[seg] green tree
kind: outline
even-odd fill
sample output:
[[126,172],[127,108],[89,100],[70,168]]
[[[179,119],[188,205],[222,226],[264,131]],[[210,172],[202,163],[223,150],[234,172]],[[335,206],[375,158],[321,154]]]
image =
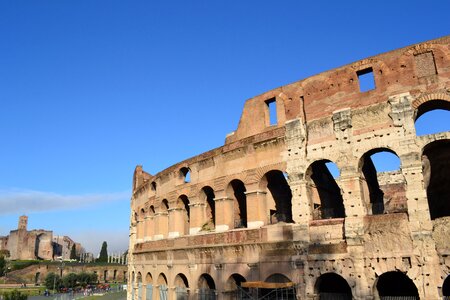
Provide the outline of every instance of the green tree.
[[3,299],[6,300],[26,300],[28,298],[26,294],[23,294],[17,290],[12,290],[14,291],[6,292],[5,291],[4,295]]
[[60,276],[52,272],[49,272],[45,278],[45,285],[48,290],[52,289],[55,287],[57,290],[62,283]]
[[4,257],[5,256],[0,256],[0,276],[4,276],[6,268],[6,261]]
[[105,240],[102,245],[99,257],[97,261],[100,262],[108,262],[108,256],[107,247],[107,243]]
[[77,257],[76,251],[76,247],[74,243],[71,249],[70,258],[71,259],[75,259],[75,260],[79,259]]
[[83,272],[78,274],[78,282],[84,287],[89,284],[95,284],[97,281],[97,274],[93,273],[89,273]]
[[62,280],[64,287],[69,288],[74,288],[77,284],[78,279],[79,279],[77,274],[73,273],[68,273],[70,274],[65,275]]

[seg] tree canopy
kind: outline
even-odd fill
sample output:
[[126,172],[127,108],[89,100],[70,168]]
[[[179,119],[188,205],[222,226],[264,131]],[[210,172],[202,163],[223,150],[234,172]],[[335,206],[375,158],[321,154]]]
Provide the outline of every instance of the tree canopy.
[[107,243],[108,242],[104,241],[101,248],[99,257],[97,261],[100,262],[108,262],[108,256],[107,247]]

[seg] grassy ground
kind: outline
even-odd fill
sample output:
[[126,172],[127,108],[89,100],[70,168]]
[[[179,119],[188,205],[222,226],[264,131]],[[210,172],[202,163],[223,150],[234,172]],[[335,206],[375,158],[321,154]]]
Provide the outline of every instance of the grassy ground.
[[0,295],[2,295],[6,292],[9,292],[13,290],[17,290],[23,294],[25,294],[28,296],[34,296],[39,294],[43,294],[43,291],[46,289],[42,287],[32,287],[28,288],[28,287],[26,288],[0,288]]

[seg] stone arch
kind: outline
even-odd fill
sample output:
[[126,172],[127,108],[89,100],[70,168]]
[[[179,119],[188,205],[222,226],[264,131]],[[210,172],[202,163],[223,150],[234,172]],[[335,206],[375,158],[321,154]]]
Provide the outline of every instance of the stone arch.
[[384,273],[378,277],[375,283],[375,295],[376,299],[387,296],[406,296],[419,298],[418,290],[414,283],[407,275],[400,271],[389,271]]
[[157,285],[158,289],[159,299],[169,299],[167,298],[168,294],[168,283],[166,275],[164,273],[160,273],[157,280]]
[[309,200],[313,208],[313,219],[345,218],[345,211],[343,199],[340,188],[336,181],[327,167],[326,164],[332,162],[326,159],[322,159],[313,162],[308,168],[305,174],[305,178],[307,183],[307,189]]
[[35,279],[34,281],[35,285],[39,285],[41,281],[41,274],[40,272],[36,272],[35,275]]
[[191,176],[191,171],[189,167],[181,167],[179,171],[179,175],[183,183],[188,183],[191,181],[190,174]]
[[166,199],[163,199],[160,204],[159,208],[159,212],[168,212],[169,208],[170,208],[169,203],[170,202]]
[[[406,207],[405,184],[403,176],[401,173],[401,160],[395,151],[387,147],[378,147],[370,150],[363,154],[360,159],[358,165],[358,169],[361,176],[361,181],[362,199],[367,208],[368,213],[373,215],[394,212],[407,211]],[[395,171],[389,172],[382,171],[383,167],[374,162],[372,158],[373,155],[383,155],[387,159],[390,157],[395,157],[398,163],[398,166]],[[390,177],[400,178],[401,182],[396,185],[390,184],[388,185]],[[390,186],[392,188],[399,188],[394,191],[389,190]]]
[[276,283],[287,283],[292,281],[288,278],[288,277],[283,274],[279,273],[275,273],[270,275],[266,278],[265,282]]
[[199,299],[216,299],[216,286],[214,280],[209,274],[205,273],[204,273],[199,277],[198,282],[198,293]]
[[206,226],[214,228],[216,223],[216,218],[215,203],[214,198],[215,200],[215,194],[213,189],[209,186],[205,186],[201,189],[199,197],[201,203],[205,204],[205,221],[204,223]]
[[414,120],[416,120],[424,113],[431,110],[436,108],[436,106],[441,106],[448,107],[450,104],[450,94],[445,93],[441,93],[429,93],[421,96],[415,99],[412,103],[412,108],[415,109]]
[[153,299],[153,278],[150,272],[149,271],[146,275],[145,280],[145,292],[146,296],[145,298],[146,300],[150,300]]
[[424,184],[427,194],[430,216],[432,220],[438,218],[446,216],[450,216],[450,201],[448,201],[450,194],[450,140],[438,140],[440,141],[435,141],[426,145],[423,150],[422,161],[424,181]]
[[103,280],[104,282],[108,282],[108,270],[104,270],[103,273]]
[[448,275],[445,279],[442,286],[442,295],[445,296],[449,297],[450,295],[450,275]]
[[292,193],[289,185],[283,172],[279,170],[270,170],[263,176],[259,184],[260,189],[266,192],[266,203],[270,217],[270,224],[281,222],[293,223],[292,214]]
[[246,188],[243,182],[237,179],[233,179],[228,185],[226,192],[228,198],[233,199],[233,220],[234,228],[247,228],[247,203]]
[[139,272],[138,272],[136,277],[137,287],[137,300],[141,300],[142,299],[143,291],[143,285],[142,274]]
[[230,275],[225,284],[225,292],[230,295],[230,299],[237,299],[231,296],[234,296],[239,285],[240,287],[241,285],[241,283],[246,281],[245,277],[240,274],[236,273],[232,273],[234,274]]
[[180,221],[182,222],[183,230],[181,234],[185,235],[189,234],[190,224],[190,205],[189,207],[190,202],[188,197],[184,194],[178,197],[176,204],[177,208],[181,210],[181,219]]
[[[352,300],[352,292],[351,288],[346,280],[341,276],[335,273],[325,273],[320,275],[315,284],[315,293],[319,295],[320,299],[333,299]],[[335,296],[337,298],[331,298]]]
[[189,285],[187,277],[183,274],[182,273],[178,273],[175,278],[174,281],[175,290],[176,298],[178,300],[185,300],[189,299]]

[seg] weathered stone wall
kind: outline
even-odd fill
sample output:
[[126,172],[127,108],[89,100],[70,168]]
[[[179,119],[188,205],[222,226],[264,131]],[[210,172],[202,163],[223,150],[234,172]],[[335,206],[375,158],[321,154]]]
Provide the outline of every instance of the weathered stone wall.
[[[444,199],[450,195],[446,188],[450,186],[447,162],[438,153],[448,153],[450,132],[417,137],[414,124],[416,117],[434,108],[450,109],[450,36],[365,59],[270,91],[246,101],[237,130],[227,136],[225,145],[179,163],[155,175],[147,174],[140,165],[135,169],[131,207],[129,257],[130,293],[139,293],[143,300],[151,289],[154,298],[167,289],[169,299],[176,299],[176,293],[186,291],[193,295],[213,290],[220,299],[233,299],[232,290],[243,281],[295,282],[298,299],[314,299],[324,292],[348,293],[355,299],[377,299],[392,292],[387,282],[404,282],[406,291],[423,299],[440,299],[445,278],[450,271],[447,257],[450,249],[448,238],[450,209]],[[394,153],[400,160],[400,170],[389,173],[377,173],[369,156],[380,151]],[[367,73],[372,74],[375,87],[363,92],[359,84],[360,76]],[[270,104],[275,104],[277,119],[276,125],[270,122]],[[328,171],[327,165],[333,161],[341,173],[337,177]]]

